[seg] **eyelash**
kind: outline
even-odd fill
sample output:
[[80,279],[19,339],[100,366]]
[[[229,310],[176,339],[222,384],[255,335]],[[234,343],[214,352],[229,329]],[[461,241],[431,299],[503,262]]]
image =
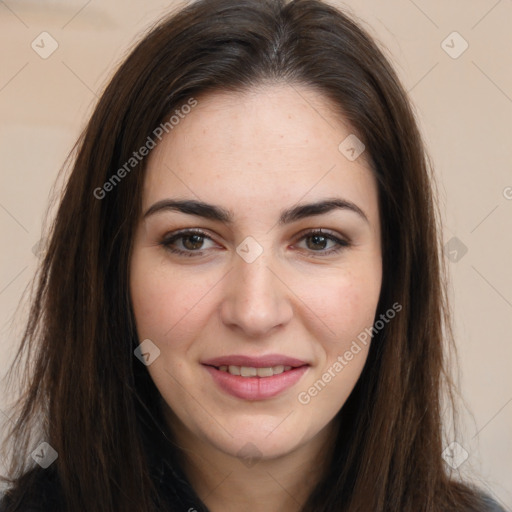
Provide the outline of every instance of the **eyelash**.
[[[180,231],[167,236],[159,243],[169,252],[182,256],[193,257],[203,256],[203,251],[199,250],[182,250],[172,246],[176,241],[192,235],[197,235],[209,240],[213,240],[208,234],[199,229],[189,229]],[[350,246],[350,243],[346,240],[341,239],[334,235],[321,229],[313,229],[301,234],[299,241],[306,239],[313,236],[321,236],[330,241],[335,242],[337,246],[328,250],[310,251],[315,257],[323,257],[335,254]]]

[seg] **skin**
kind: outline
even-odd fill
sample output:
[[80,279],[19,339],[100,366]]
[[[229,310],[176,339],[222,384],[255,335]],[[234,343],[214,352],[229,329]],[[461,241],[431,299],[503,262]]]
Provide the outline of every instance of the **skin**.
[[[298,402],[298,394],[308,390],[374,320],[382,282],[382,263],[377,184],[364,155],[350,162],[337,147],[353,131],[324,96],[306,87],[271,84],[240,93],[214,93],[198,98],[198,104],[150,153],[142,200],[142,214],[162,199],[194,199],[219,206],[233,213],[232,224],[169,210],[142,217],[136,231],[130,270],[131,293],[139,340],[151,339],[161,353],[147,368],[161,394],[168,423],[185,456],[185,470],[196,491],[212,512],[283,510],[298,511],[327,465],[329,449],[336,432],[335,416],[345,402],[362,372],[369,346],[360,344],[362,349],[307,405]],[[218,387],[200,362],[209,358],[231,354],[260,355],[274,353],[300,358],[311,365],[298,383],[272,399],[251,401],[230,396]],[[328,198],[340,198],[358,205],[368,220],[348,209],[338,209],[282,225],[277,222],[283,209]],[[191,256],[174,254],[161,243],[169,234],[185,228],[199,228],[212,238],[191,240],[202,247]],[[235,251],[248,235],[254,238],[264,251],[250,264]],[[336,253],[324,254],[338,244],[302,234],[305,230],[321,229],[351,243]],[[181,238],[172,247],[194,253],[194,242]]]

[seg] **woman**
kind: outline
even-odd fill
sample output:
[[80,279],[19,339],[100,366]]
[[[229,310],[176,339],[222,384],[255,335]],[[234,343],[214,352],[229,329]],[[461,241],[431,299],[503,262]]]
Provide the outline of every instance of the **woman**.
[[342,13],[316,0],[210,0],[197,2],[156,26],[134,49],[108,85],[78,145],[75,161],[54,223],[19,358],[27,353],[36,359],[29,384],[16,409],[20,418],[9,434],[11,488],[4,501],[4,510],[209,511],[488,511],[501,509],[474,487],[449,478],[456,447],[441,434],[441,391],[452,397],[443,344],[450,334],[439,245],[439,229],[424,148],[406,95],[390,65],[368,35]]

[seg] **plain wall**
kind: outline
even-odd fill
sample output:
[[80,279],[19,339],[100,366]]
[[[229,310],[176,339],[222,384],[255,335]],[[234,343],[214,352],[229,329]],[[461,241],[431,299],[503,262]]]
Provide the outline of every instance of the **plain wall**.
[[[463,438],[457,440],[470,456],[455,472],[471,472],[475,481],[492,493],[504,506],[512,507],[512,282],[512,153],[511,146],[512,120],[512,0],[466,0],[432,1],[408,0],[333,2],[361,18],[365,27],[381,41],[410,94],[436,171],[444,219],[444,235],[451,274],[452,304],[460,364],[462,395],[473,415],[465,413]],[[53,183],[109,76],[138,36],[176,2],[130,0],[78,1],[6,1],[0,3],[0,151],[1,158],[0,221],[2,236],[0,279],[0,375],[4,375],[16,348],[25,311],[21,309],[15,322],[13,316],[23,291],[38,265],[36,245],[41,237],[41,227]],[[41,52],[50,50],[50,39],[40,33],[48,32],[59,47],[45,60],[30,46],[34,40]],[[9,400],[0,388],[0,407]],[[0,411],[0,425],[10,420]]]

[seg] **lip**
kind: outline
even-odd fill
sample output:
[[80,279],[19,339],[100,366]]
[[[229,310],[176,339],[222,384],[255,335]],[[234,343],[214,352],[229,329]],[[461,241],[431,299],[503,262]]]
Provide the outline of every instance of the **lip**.
[[[269,399],[278,395],[289,389],[299,381],[309,368],[309,364],[297,359],[279,355],[272,354],[267,356],[253,357],[238,355],[220,357],[208,360],[202,363],[203,366],[220,389],[230,395],[241,399],[255,401]],[[217,368],[223,365],[246,366],[260,368],[282,365],[293,367],[289,370],[271,377],[244,377],[230,374]]]
[[257,356],[257,357],[242,355],[234,355],[222,356],[202,361],[203,365],[218,367],[224,365],[230,365],[251,367],[260,368],[271,367],[281,365],[296,368],[308,365],[307,362],[294,358],[278,354],[267,354],[269,355]]

